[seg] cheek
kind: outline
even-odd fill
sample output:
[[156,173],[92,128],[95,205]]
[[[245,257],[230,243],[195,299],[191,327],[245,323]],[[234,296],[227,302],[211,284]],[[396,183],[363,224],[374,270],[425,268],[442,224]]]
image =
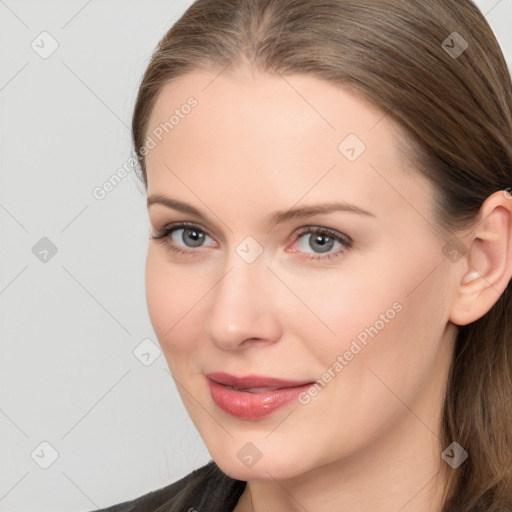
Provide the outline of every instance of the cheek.
[[332,367],[338,355],[343,356],[343,368],[337,367],[339,377],[334,380],[333,391],[341,402],[362,422],[367,417],[378,418],[384,422],[403,410],[403,403],[411,404],[436,379],[441,379],[445,360],[448,355],[443,344],[443,336],[447,321],[445,298],[443,294],[443,278],[440,273],[432,275],[419,286],[415,286],[431,269],[432,265],[425,262],[426,269],[420,269],[421,261],[414,267],[396,266],[397,271],[386,273],[380,284],[375,283],[371,290],[366,288],[360,289],[359,300],[347,301],[342,314],[343,322],[338,322],[339,336],[337,345],[330,342],[330,358],[326,360],[324,351],[322,359],[327,368]]
[[[440,268],[432,272],[436,266],[435,255],[412,258],[410,253],[403,261],[400,257],[385,262],[381,259],[365,269],[317,279],[297,284],[295,290],[321,322],[306,311],[296,325],[296,335],[307,347],[308,355],[316,364],[316,372],[321,373],[331,370],[331,374],[344,375],[341,379],[335,379],[341,387],[350,384],[350,390],[366,389],[362,396],[376,395],[372,387],[378,386],[378,379],[369,370],[374,371],[393,386],[415,385],[427,377],[439,354],[440,346],[448,319],[446,315],[448,309],[443,289],[447,285]],[[327,381],[330,376],[324,374]]]
[[[344,281],[344,293],[335,286],[324,288],[326,292],[323,311],[321,299],[312,300],[311,304],[337,334],[328,338],[311,329],[302,340],[309,339],[307,359],[313,364],[320,382],[316,392],[309,396],[304,396],[300,411],[304,416],[304,424],[315,424],[322,417],[323,438],[314,440],[320,447],[318,453],[331,453],[333,458],[367,444],[409,411],[404,403],[417,410],[420,397],[428,390],[425,396],[439,397],[439,388],[442,384],[448,354],[445,350],[443,335],[446,324],[444,299],[441,290],[445,281],[441,274],[432,275],[413,291],[416,285],[433,268],[426,260],[422,265],[430,269],[420,269],[418,260],[415,268],[397,264],[394,272],[390,270],[372,278],[353,276],[358,285],[351,285],[348,277]],[[298,432],[297,443],[304,441],[299,437],[305,433]]]
[[396,346],[402,342],[409,347],[411,330],[416,331],[416,338],[421,338],[422,334],[433,327],[431,320],[445,307],[443,290],[446,286],[434,240],[429,241],[429,246],[423,247],[408,245],[398,252],[393,243],[361,261],[357,257],[340,266],[340,272],[331,272],[324,275],[318,274],[318,279],[303,280],[295,290],[298,295],[303,297],[312,311],[323,320],[326,333],[330,327],[329,348],[338,352],[344,348],[348,349],[351,341],[357,339],[365,346],[369,346],[371,340],[385,337],[385,333],[393,334]]
[[297,339],[303,340],[314,360],[320,361],[325,367],[329,366],[341,355],[352,348],[354,354],[358,349],[357,344],[364,350],[377,331],[381,333],[388,331],[391,325],[401,313],[403,297],[396,282],[390,281],[389,274],[375,274],[371,272],[341,268],[326,269],[311,275],[311,279],[297,278],[287,280],[303,304],[290,300],[290,306],[293,302],[296,314],[292,319],[289,308],[281,311],[283,319],[288,319],[287,328],[294,330]]
[[202,277],[192,270],[188,270],[179,265],[172,264],[166,260],[165,250],[150,247],[147,254],[145,274],[146,298],[150,319],[159,342],[166,356],[170,353],[175,354],[191,352],[195,348],[194,340],[199,340],[201,329],[201,323],[193,321],[197,316],[202,306],[201,302],[211,285]]

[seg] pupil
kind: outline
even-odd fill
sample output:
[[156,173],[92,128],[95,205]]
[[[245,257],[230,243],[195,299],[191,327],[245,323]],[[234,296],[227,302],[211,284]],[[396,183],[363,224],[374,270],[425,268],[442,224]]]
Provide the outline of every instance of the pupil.
[[[332,249],[333,244],[334,240],[330,237],[325,235],[318,235],[310,238],[310,247],[315,250],[318,250],[318,252],[327,252]],[[315,247],[313,244],[319,244]]]
[[[202,233],[194,229],[185,229],[183,232],[182,238],[184,243],[190,246],[195,247],[200,246],[204,238],[204,233]],[[185,239],[186,235],[190,236],[191,237],[187,240]],[[187,242],[192,242],[191,244]]]

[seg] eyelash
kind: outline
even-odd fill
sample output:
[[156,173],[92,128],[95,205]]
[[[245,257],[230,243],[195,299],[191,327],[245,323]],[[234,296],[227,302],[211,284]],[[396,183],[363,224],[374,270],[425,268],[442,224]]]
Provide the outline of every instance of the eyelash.
[[[302,235],[309,234],[320,234],[329,236],[343,245],[343,247],[334,252],[329,252],[322,256],[321,253],[310,256],[300,257],[307,260],[331,260],[342,256],[347,250],[351,249],[353,242],[351,238],[346,235],[337,232],[331,229],[327,228],[312,226],[308,226],[301,229],[294,237],[293,242],[295,243]],[[181,248],[173,245],[169,242],[170,236],[173,232],[179,229],[191,229],[196,230],[209,236],[206,231],[196,224],[185,222],[180,222],[166,226],[155,234],[151,235],[151,239],[159,241],[170,253],[176,254],[176,253],[187,256],[197,256],[198,250]]]

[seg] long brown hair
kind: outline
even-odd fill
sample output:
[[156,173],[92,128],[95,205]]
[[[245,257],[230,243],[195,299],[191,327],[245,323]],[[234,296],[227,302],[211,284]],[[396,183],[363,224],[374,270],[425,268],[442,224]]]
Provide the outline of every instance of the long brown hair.
[[[478,222],[479,207],[495,191],[508,190],[512,183],[512,83],[502,52],[489,25],[477,7],[469,0],[196,0],[159,42],[140,84],[132,121],[134,147],[140,162],[142,179],[147,188],[144,145],[146,141],[149,117],[162,86],[189,72],[202,69],[230,72],[248,63],[252,69],[270,74],[308,74],[353,89],[391,116],[407,133],[409,156],[415,168],[434,183],[436,194],[435,212],[439,226],[449,234]],[[491,310],[480,319],[466,326],[459,327],[444,405],[441,441],[443,448],[456,441],[468,452],[469,458],[456,469],[450,471],[445,491],[443,512],[510,512],[512,507],[512,295],[510,282]]]

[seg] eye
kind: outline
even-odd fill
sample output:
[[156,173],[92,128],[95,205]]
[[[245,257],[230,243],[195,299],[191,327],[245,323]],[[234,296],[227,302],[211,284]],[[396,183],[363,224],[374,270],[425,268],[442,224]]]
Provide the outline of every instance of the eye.
[[[353,242],[351,238],[344,234],[328,228],[309,226],[302,229],[294,238],[294,245],[298,245],[298,249],[289,249],[293,253],[306,253],[300,258],[308,260],[330,260],[342,256],[352,247]],[[209,246],[217,247],[216,242],[198,225],[186,222],[182,222],[169,225],[150,237],[160,241],[170,252],[190,256],[196,256],[201,254],[201,248],[206,247],[205,242],[210,241]]]
[[207,236],[204,232],[196,228],[182,228],[178,229],[174,228],[170,234],[170,239],[175,243],[179,244],[183,242],[187,247],[200,247],[204,242]]
[[215,247],[215,242],[206,233],[201,227],[192,223],[177,223],[165,227],[154,235],[151,236],[152,239],[159,240],[169,251],[190,255],[199,252],[194,249],[203,247],[204,242],[208,240],[212,241]]
[[[352,247],[353,242],[351,238],[346,235],[328,228],[316,227],[306,227],[296,236],[295,243],[298,247],[299,251],[310,255],[305,257],[305,259],[320,260],[324,259],[329,260],[342,255]],[[290,252],[298,252],[296,249]]]

